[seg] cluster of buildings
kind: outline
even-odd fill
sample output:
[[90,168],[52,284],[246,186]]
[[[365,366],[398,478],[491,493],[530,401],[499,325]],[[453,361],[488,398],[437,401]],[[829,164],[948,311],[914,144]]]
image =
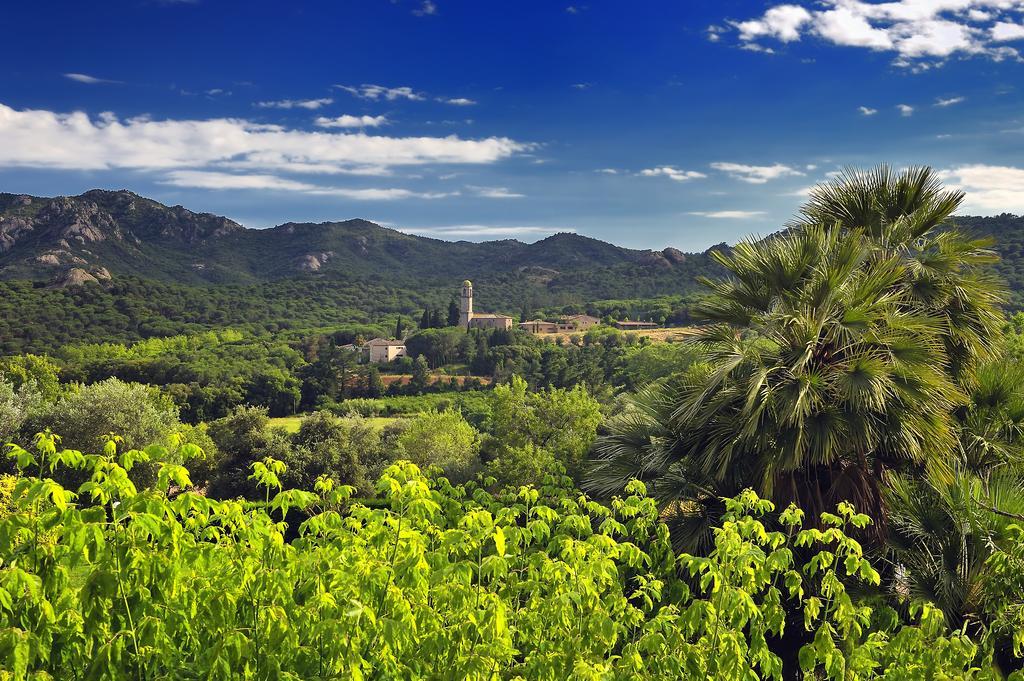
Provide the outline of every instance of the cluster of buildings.
[[519,324],[519,328],[532,333],[549,333],[585,331],[599,324],[599,318],[583,314],[565,316],[554,322],[541,320],[524,321]]
[[[460,315],[459,326],[464,329],[495,329],[510,330],[514,323],[513,317],[500,314],[475,312],[473,308],[473,289],[471,281],[465,280],[462,285],[459,305]],[[594,316],[580,314],[561,317],[558,321],[536,320],[519,322],[518,328],[532,333],[582,332],[600,324],[601,320]],[[388,363],[407,354],[407,349],[403,340],[376,338],[365,343],[360,349],[367,353],[369,363]],[[656,323],[625,320],[613,323],[618,329],[648,329],[658,327]]]

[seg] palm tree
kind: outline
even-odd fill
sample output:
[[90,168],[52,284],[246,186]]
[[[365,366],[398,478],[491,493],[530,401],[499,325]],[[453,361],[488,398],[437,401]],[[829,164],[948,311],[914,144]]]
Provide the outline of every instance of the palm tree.
[[969,388],[968,403],[955,412],[959,423],[960,459],[965,470],[983,480],[1003,468],[1024,463],[1024,369],[1018,361],[1011,359],[1001,359],[978,366]]
[[813,517],[846,499],[884,523],[884,480],[890,471],[902,471],[917,477],[928,471],[938,480],[951,480],[951,465],[960,449],[955,411],[965,407],[975,365],[992,354],[1000,291],[978,267],[994,258],[986,242],[975,240],[943,224],[963,196],[940,190],[931,171],[915,169],[896,175],[884,167],[868,173],[851,172],[813,191],[808,204],[787,231],[766,240],[741,242],[729,255],[714,254],[730,276],[722,281],[705,281],[712,294],[696,312],[710,322],[695,341],[705,350],[707,362],[664,384],[653,386],[607,426],[609,433],[598,440],[594,464],[586,483],[593,492],[609,494],[631,476],[646,479],[670,516],[685,519],[685,543],[702,539],[694,524],[714,514],[720,498],[749,485],[780,503],[795,501]]
[[876,245],[880,258],[896,254],[909,264],[904,285],[910,290],[913,305],[918,309],[937,314],[946,326],[944,341],[951,371],[958,377],[970,381],[969,373],[977,363],[991,357],[1002,320],[999,305],[1005,300],[1005,290],[990,268],[978,267],[998,261],[998,255],[990,249],[991,239],[974,238],[949,223],[965,197],[962,191],[944,189],[937,174],[929,167],[913,167],[897,172],[885,164],[868,171],[848,169],[836,177],[812,189],[807,202],[788,226],[797,229],[810,225],[821,225],[831,229],[864,231]]
[[992,553],[1014,548],[1012,543],[1019,541],[1010,528],[1024,520],[1024,477],[1017,471],[1002,466],[983,479],[964,469],[958,469],[951,482],[940,482],[892,476],[886,490],[890,529],[884,553],[891,565],[891,587],[899,600],[913,598],[931,601],[942,611],[951,630],[964,628],[979,640],[986,630],[994,633],[998,663],[1007,671],[1020,666],[1020,660],[1013,661],[1012,642],[1015,617],[1007,608],[1020,609],[1021,593],[1015,593],[1009,602],[994,598],[992,581],[996,574],[991,565]]

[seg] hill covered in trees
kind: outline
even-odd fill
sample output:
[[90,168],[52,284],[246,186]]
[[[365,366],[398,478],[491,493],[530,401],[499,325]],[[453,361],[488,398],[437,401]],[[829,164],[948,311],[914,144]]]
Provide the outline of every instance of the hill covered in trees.
[[[356,325],[387,334],[400,316],[413,323],[426,307],[444,309],[452,299],[457,282],[467,277],[476,281],[479,308],[518,316],[580,312],[685,323],[691,303],[699,293],[698,277],[724,274],[708,253],[686,254],[670,247],[660,251],[631,250],[576,234],[560,233],[529,245],[513,239],[480,243],[444,241],[406,234],[363,220],[323,223],[289,223],[265,230],[247,229],[227,218],[166,206],[128,191],[93,190],[76,197],[42,198],[0,193],[0,353],[51,352],[68,342],[126,341],[231,328],[256,334],[323,330]],[[957,217],[955,221],[975,234],[991,236],[1002,259],[996,268],[1010,288],[1010,308],[1024,307],[1024,217],[1006,214],[994,217]]]
[[570,281],[595,270],[639,269],[666,285],[672,282],[690,281],[710,264],[705,254],[685,254],[673,248],[656,251],[628,249],[576,234],[560,233],[529,245],[513,239],[487,242],[450,242],[407,234],[362,219],[320,223],[288,223],[264,230],[248,229],[226,218],[167,206],[127,191],[93,190],[74,197],[43,198],[0,193],[0,278],[50,281],[77,267],[98,278],[121,275],[192,284],[248,284],[306,275],[381,283],[443,282],[500,275],[515,275],[527,282],[559,288],[571,286]]
[[1000,261],[995,264],[995,269],[1006,282],[1010,290],[1010,306],[1014,309],[1024,308],[1024,217],[1005,213],[1000,215],[989,217],[966,216],[956,218],[955,222],[976,235],[994,238],[993,247],[1000,256]]

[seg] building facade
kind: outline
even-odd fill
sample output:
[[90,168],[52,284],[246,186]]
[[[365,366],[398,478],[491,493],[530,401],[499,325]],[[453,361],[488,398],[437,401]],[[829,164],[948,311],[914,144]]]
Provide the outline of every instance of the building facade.
[[505,315],[489,313],[475,313],[473,309],[473,289],[471,281],[465,279],[460,292],[460,326],[465,329],[479,328],[484,329],[500,329],[507,330],[512,328],[513,318]]
[[539,320],[526,321],[519,324],[519,328],[532,333],[554,333],[558,331],[558,326],[556,323],[537,319]]
[[405,356],[407,354],[405,345],[403,341],[379,338],[368,341],[365,345],[367,349],[370,363],[388,363],[399,357]]
[[559,321],[558,326],[559,331],[582,331],[587,330],[599,324],[600,320],[599,318],[583,314],[562,317]]

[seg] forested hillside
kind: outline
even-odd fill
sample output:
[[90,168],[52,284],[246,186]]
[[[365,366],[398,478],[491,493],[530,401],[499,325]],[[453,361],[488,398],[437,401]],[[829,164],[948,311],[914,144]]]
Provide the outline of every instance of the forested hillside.
[[[559,234],[529,245],[515,240],[479,243],[442,241],[409,235],[362,220],[316,224],[289,223],[269,230],[250,230],[221,217],[163,205],[130,192],[94,190],[76,197],[40,198],[0,193],[0,353],[52,352],[69,341],[128,341],[230,328],[257,334],[322,330],[346,326],[369,326],[383,332],[401,316],[416,320],[425,307],[444,308],[454,296],[456,283],[469,276],[477,283],[477,308],[519,316],[540,311],[603,314],[610,309],[634,318],[686,321],[688,306],[699,292],[698,278],[723,273],[707,254],[685,254],[670,248],[659,251],[630,250],[575,234]],[[1002,261],[995,267],[1010,287],[1010,309],[1024,306],[1024,218],[1006,214],[994,217],[959,217],[955,221],[977,234],[994,236]],[[649,303],[658,296],[673,298],[669,303]]]
[[993,248],[1000,254],[1000,260],[994,267],[1010,288],[1010,307],[1016,310],[1024,308],[1024,217],[1006,213],[997,216],[989,217],[968,216],[955,218],[955,222],[979,236],[991,237],[994,241]]
[[602,277],[587,276],[587,272],[610,270],[623,276],[636,269],[663,288],[692,280],[710,265],[703,254],[685,254],[671,247],[661,251],[630,250],[577,234],[561,233],[531,244],[508,240],[479,243],[443,241],[407,234],[360,219],[322,223],[287,223],[267,230],[246,229],[227,218],[192,212],[180,206],[168,207],[127,191],[92,190],[76,197],[43,198],[0,193],[0,278],[57,281],[70,269],[80,269],[97,278],[126,275],[191,284],[244,284],[307,275],[339,275],[362,282],[408,286],[425,281],[430,285],[470,277],[510,276],[526,285],[591,292],[594,287],[605,288],[598,297],[612,297],[625,290],[621,281],[601,285]]

